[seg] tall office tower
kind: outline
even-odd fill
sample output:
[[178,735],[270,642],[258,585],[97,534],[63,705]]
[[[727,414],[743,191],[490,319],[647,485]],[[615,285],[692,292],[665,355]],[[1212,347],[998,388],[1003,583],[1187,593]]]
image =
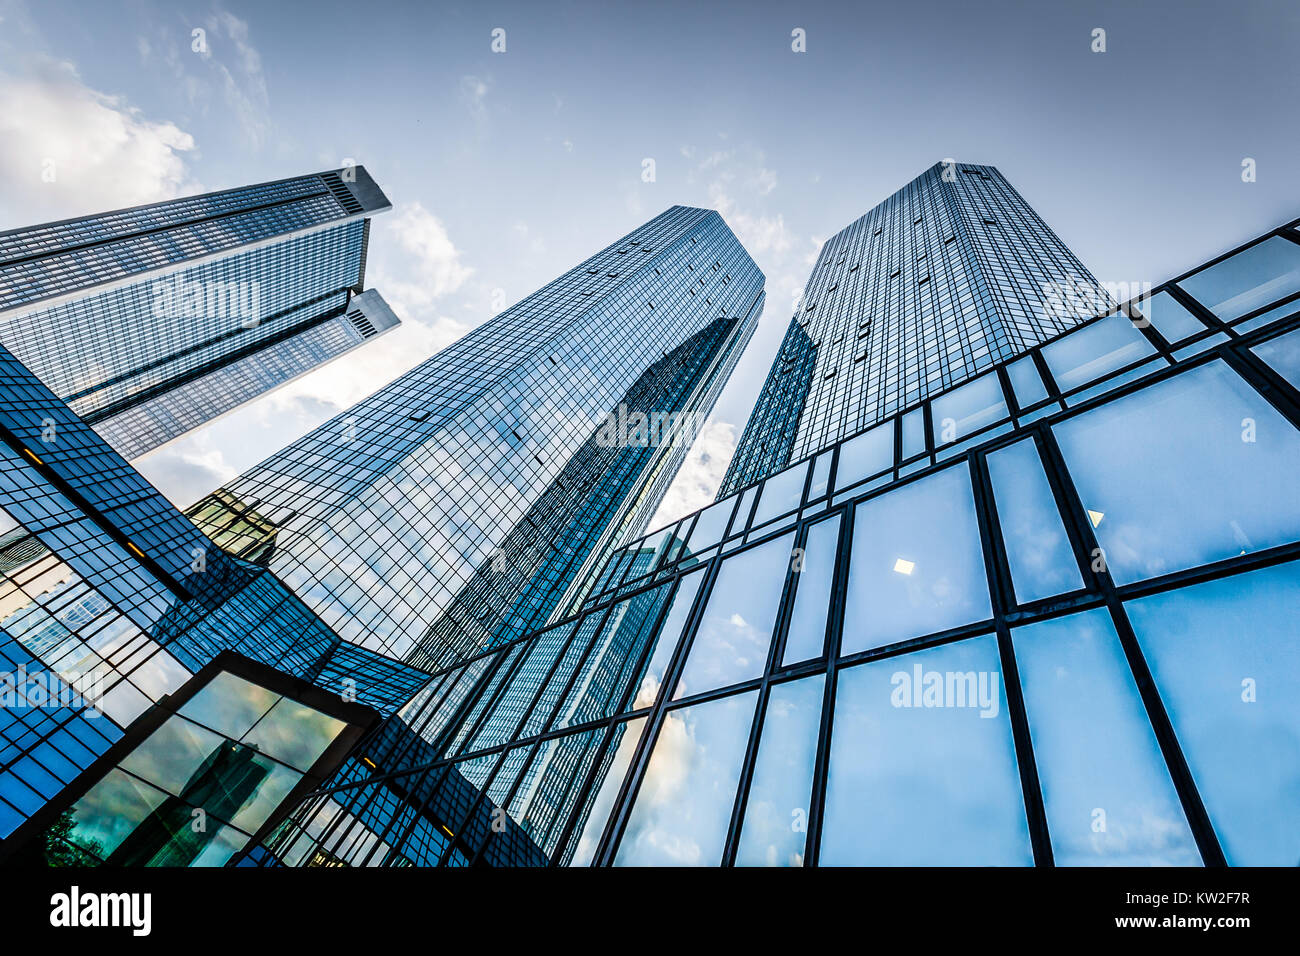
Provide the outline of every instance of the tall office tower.
[[[644,528],[687,449],[690,433],[708,411],[757,323],[763,301],[763,276],[716,212],[677,206],[664,212],[470,333],[421,365],[198,503],[190,513],[220,546],[261,548],[262,559],[346,640],[426,666],[456,659],[513,633],[511,620],[540,621],[576,600],[590,566],[603,548]],[[241,515],[255,513],[261,539],[274,534],[274,549],[250,543]]]
[[[2,856],[16,828],[38,832],[53,824],[77,845],[109,853],[136,823],[144,828],[122,851],[131,859],[219,862],[247,842],[296,778],[309,769],[341,729],[288,701],[279,711],[288,738],[311,740],[333,727],[314,754],[310,743],[295,755],[244,721],[250,706],[267,714],[283,696],[317,709],[351,701],[362,706],[366,720],[394,711],[428,681],[425,673],[342,641],[264,567],[223,554],[9,352],[0,347],[0,842]],[[140,762],[113,774],[97,798],[79,808],[74,821],[50,819],[54,807],[112,749],[155,729],[150,722],[204,687],[174,730],[180,737],[163,735],[142,779]],[[168,792],[214,812],[232,828],[215,827],[204,845],[164,849],[168,829],[148,813]],[[217,752],[222,734],[246,745],[234,762],[226,764]]]
[[613,552],[580,603],[542,628],[440,671],[342,763],[339,771],[296,809],[266,849],[286,865],[1258,865],[1291,866],[1299,859],[1300,657],[1295,628],[1300,579],[1300,221],[1291,221],[1124,304],[1084,320],[977,376],[912,401],[887,418]]
[[398,321],[376,293],[363,294],[370,217],[392,206],[362,166],[334,170],[0,233],[0,341],[80,416],[96,428],[126,457],[136,457],[337,356],[396,325]]
[[1106,309],[1111,300],[1083,265],[994,167],[945,162],[935,165],[825,243],[718,494],[725,495],[861,430],[934,393],[953,386]]

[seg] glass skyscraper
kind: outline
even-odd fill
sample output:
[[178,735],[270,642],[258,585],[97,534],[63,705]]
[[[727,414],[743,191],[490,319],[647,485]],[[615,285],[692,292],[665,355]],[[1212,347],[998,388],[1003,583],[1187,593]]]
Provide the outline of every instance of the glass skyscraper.
[[370,217],[392,207],[364,168],[358,166],[222,191],[0,233],[0,342],[126,457],[137,457],[392,328],[398,321],[376,293],[362,296]]
[[[716,211],[676,206],[655,217],[355,406],[224,486],[189,511],[204,531],[237,554],[257,546],[263,561],[345,640],[424,667],[440,666],[530,631],[576,601],[593,562],[608,548],[643,530],[755,327],[763,305],[763,276]],[[262,530],[250,539],[243,516],[250,512]],[[274,534],[274,548],[259,547],[256,540]]]
[[335,777],[299,807],[267,847],[289,865],[1293,865],[1300,855],[1296,777],[1300,772],[1300,658],[1294,636],[1300,581],[1300,223],[1292,222],[1125,303],[1080,320],[978,373],[900,405],[892,414],[611,553],[578,608],[539,630],[440,671],[409,703],[360,741]]
[[859,431],[1018,354],[1112,305],[1106,292],[996,168],[948,161],[937,164],[825,242],[720,490],[723,495]]

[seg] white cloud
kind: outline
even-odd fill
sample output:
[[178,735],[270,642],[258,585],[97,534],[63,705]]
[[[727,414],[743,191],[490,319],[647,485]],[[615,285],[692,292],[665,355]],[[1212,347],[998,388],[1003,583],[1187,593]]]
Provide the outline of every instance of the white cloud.
[[713,502],[737,444],[736,427],[730,423],[708,420],[688,453],[682,466],[649,524],[651,530],[660,528]]
[[171,122],[150,120],[121,97],[88,88],[72,63],[39,57],[29,61],[22,77],[0,73],[0,178],[7,186],[0,194],[0,225],[12,227],[166,199],[197,189],[186,166],[186,155],[195,149],[194,137]]
[[463,75],[459,82],[459,95],[462,103],[468,110],[476,122],[483,122],[487,117],[486,100],[489,89],[489,81],[474,75]]
[[272,126],[269,115],[269,96],[258,50],[251,43],[248,23],[226,10],[218,9],[207,22],[209,33],[207,50],[203,55],[218,75],[225,104],[232,112],[253,148],[261,148],[270,134]]

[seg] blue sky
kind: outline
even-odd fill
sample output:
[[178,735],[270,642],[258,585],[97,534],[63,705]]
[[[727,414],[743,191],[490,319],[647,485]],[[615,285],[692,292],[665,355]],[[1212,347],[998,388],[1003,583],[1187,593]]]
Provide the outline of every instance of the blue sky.
[[[367,276],[404,319],[403,329],[142,460],[142,471],[182,504],[259,460],[490,317],[497,289],[511,303],[674,202],[718,208],[768,276],[768,307],[758,332],[664,508],[664,518],[707,503],[752,404],[820,243],[931,164],[944,158],[997,165],[1102,281],[1158,282],[1300,213],[1300,132],[1295,123],[1300,6],[1289,2],[957,3],[655,3],[205,2],[0,3],[0,229],[357,162],[367,165],[397,207],[376,221]],[[807,53],[791,51],[794,28],[806,30]],[[493,28],[506,30],[506,52],[491,52]],[[1106,52],[1091,52],[1093,29],[1106,30]],[[191,50],[193,29],[205,30],[206,53]],[[1245,158],[1256,160],[1256,182],[1241,181]],[[645,158],[655,159],[656,181],[642,182]],[[48,184],[40,173],[51,158],[59,174]]]

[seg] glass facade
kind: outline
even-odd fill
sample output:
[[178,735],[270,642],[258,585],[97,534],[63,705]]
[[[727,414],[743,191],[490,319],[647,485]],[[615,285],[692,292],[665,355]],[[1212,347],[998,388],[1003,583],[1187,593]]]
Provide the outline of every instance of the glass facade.
[[[952,163],[938,163],[824,244],[720,490],[720,497],[861,431],[928,396],[939,394],[1108,309],[1112,301],[1084,266],[994,167]],[[973,431],[997,409],[980,401],[997,390],[991,375],[969,393],[951,393],[933,408],[935,430]]]
[[[418,367],[223,487],[220,498],[236,510],[251,509],[275,527],[276,544],[265,563],[345,640],[426,668],[444,665],[536,629],[579,599],[591,565],[608,547],[642,532],[750,336],[762,310],[764,277],[715,211],[672,207],[489,321]],[[218,544],[227,544],[220,504],[207,499],[190,512]]]
[[363,167],[353,167],[0,233],[0,341],[84,420],[99,428],[119,453],[134,458],[340,354],[397,323],[381,300],[362,301],[370,216],[392,207]]
[[[1259,242],[1300,242],[1287,226],[1124,307],[1037,344],[980,379],[959,383],[609,555],[575,614],[441,671],[403,708],[360,742],[335,778],[299,806],[267,848],[292,863],[342,865],[1290,865],[1296,860],[1300,727],[1294,621],[1300,590],[1300,529],[1294,521],[1300,400],[1289,363],[1300,322],[1300,296],[1254,268]],[[1269,288],[1227,323],[1185,291],[1206,267],[1231,276],[1238,261],[1249,266],[1226,289]],[[931,428],[936,406],[963,426],[948,436]],[[1144,321],[1148,301],[1164,321]],[[1178,323],[1172,302],[1196,320]]]
[[0,348],[0,842],[3,856],[15,831],[71,784],[161,700],[182,690],[199,670],[224,651],[232,651],[385,713],[393,713],[428,681],[427,674],[342,641],[266,569],[220,551],[11,354]]

